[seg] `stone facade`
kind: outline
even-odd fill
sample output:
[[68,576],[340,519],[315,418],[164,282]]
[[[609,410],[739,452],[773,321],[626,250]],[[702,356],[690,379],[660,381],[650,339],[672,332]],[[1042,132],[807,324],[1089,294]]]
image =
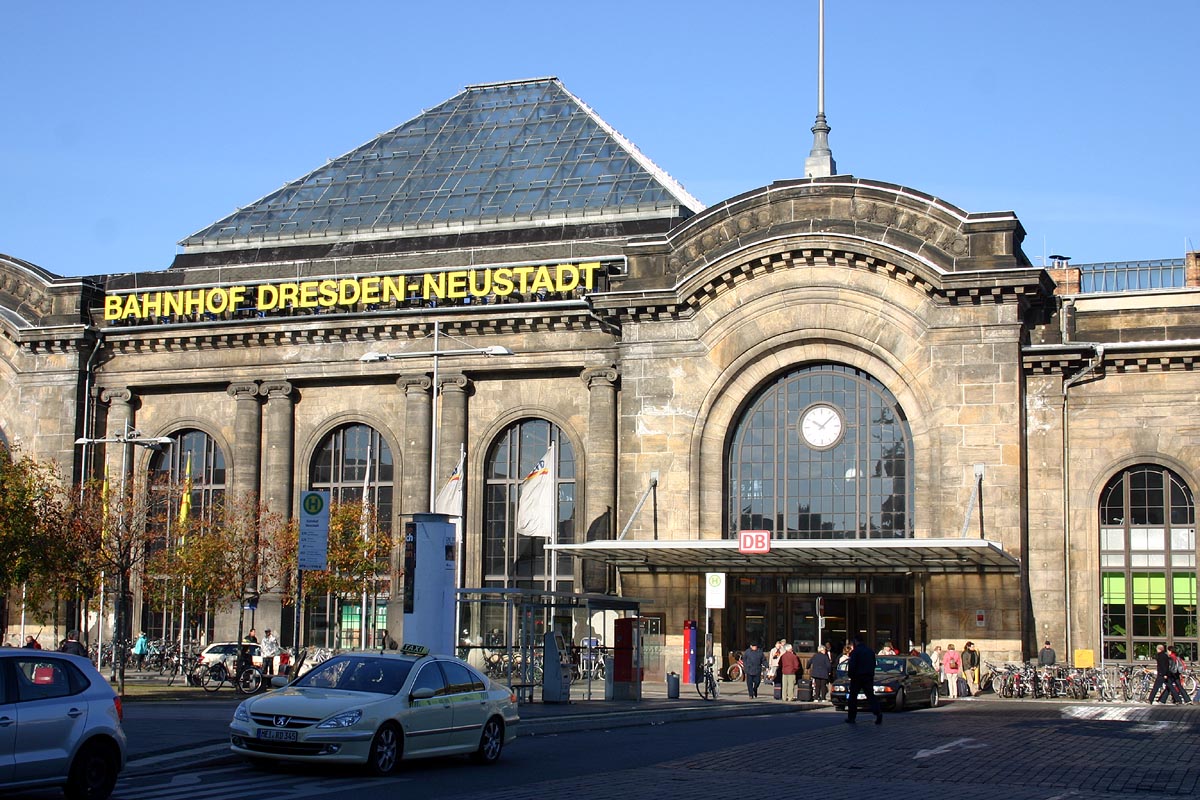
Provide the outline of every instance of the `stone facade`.
[[[1048,271],[1032,266],[1019,248],[1024,232],[1013,214],[971,214],[907,188],[836,176],[780,183],[731,199],[673,227],[532,244],[289,260],[284,247],[270,259],[230,256],[219,273],[214,261],[137,278],[140,285],[215,285],[269,278],[383,273],[389,270],[589,258],[627,266],[586,298],[457,308],[401,307],[344,314],[181,320],[146,326],[107,327],[97,313],[102,292],[128,289],[129,276],[65,283],[17,260],[5,261],[0,346],[0,429],[6,440],[58,461],[71,479],[101,467],[72,444],[78,436],[115,435],[128,424],[153,437],[193,428],[209,435],[226,456],[230,488],[261,496],[272,509],[291,514],[322,439],[345,422],[369,424],[390,445],[396,464],[395,524],[429,508],[434,366],[429,358],[377,365],[359,361],[368,350],[421,351],[434,328],[471,347],[508,347],[513,358],[448,355],[437,359],[438,424],[434,487],[443,485],[465,447],[467,481],[463,580],[468,587],[482,583],[485,463],[489,444],[512,423],[528,418],[548,419],[568,437],[577,452],[577,541],[612,539],[627,525],[627,540],[719,540],[729,537],[727,447],[747,402],[765,384],[802,364],[834,363],[855,368],[883,383],[904,410],[912,437],[913,535],[918,539],[984,538],[1020,560],[1019,573],[943,572],[906,577],[909,639],[932,643],[975,641],[990,660],[1028,657],[1045,637],[1065,647],[1096,649],[1099,641],[1098,494],[1117,469],[1145,461],[1169,466],[1197,491],[1200,400],[1193,372],[1200,349],[1200,294],[1196,288],[1145,298],[1064,298]],[[610,573],[601,564],[579,565],[575,586],[642,598],[644,612],[661,615],[672,644],[684,621],[703,615],[702,576],[689,572]],[[732,611],[715,619],[719,644],[738,646]],[[655,476],[657,514],[633,514]],[[274,627],[281,608],[268,600],[259,609],[258,627]],[[107,453],[110,473],[121,455]]]

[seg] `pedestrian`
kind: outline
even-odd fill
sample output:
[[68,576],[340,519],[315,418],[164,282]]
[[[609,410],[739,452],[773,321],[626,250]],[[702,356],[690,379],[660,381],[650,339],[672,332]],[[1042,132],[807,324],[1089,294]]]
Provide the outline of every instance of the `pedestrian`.
[[1169,645],[1167,650],[1171,660],[1169,669],[1170,673],[1170,678],[1179,694],[1183,704],[1188,705],[1192,704],[1193,700],[1182,683],[1182,678],[1183,674],[1186,669],[1186,664],[1183,659],[1179,655],[1175,645]]
[[1038,656],[1038,662],[1039,666],[1054,666],[1056,663],[1056,651],[1052,648],[1050,640],[1046,640]]
[[797,699],[796,692],[796,682],[802,675],[803,671],[800,659],[793,651],[793,646],[788,642],[784,647],[784,651],[779,661],[779,670],[782,675],[782,700],[787,701],[793,701]]
[[[1182,699],[1171,672],[1171,655],[1167,650],[1165,645],[1159,644],[1156,649],[1156,679],[1151,690],[1148,702],[1153,705],[1156,695],[1158,698],[1157,703],[1163,704],[1169,691],[1173,703],[1181,703]],[[1162,692],[1158,694],[1161,686]]]
[[757,698],[765,661],[765,653],[759,648],[758,641],[753,641],[742,656],[743,667],[746,680],[748,696],[752,698]]
[[811,659],[809,665],[809,673],[813,683],[813,700],[823,703],[827,698],[827,694],[832,665],[828,653],[826,645],[821,645]]
[[256,631],[253,627],[245,637],[244,641],[257,644],[259,640],[257,639]]
[[952,642],[942,656],[942,670],[948,685],[948,697],[954,699],[958,697],[958,681],[962,666],[960,656]]
[[883,718],[879,700],[874,691],[875,654],[863,641],[861,636],[856,636],[853,647],[849,656],[847,670],[849,677],[847,700],[848,713],[845,721],[853,725],[856,721],[859,694],[866,697],[871,711],[875,716],[875,725],[882,725]]
[[139,635],[132,648],[132,653],[135,658],[135,669],[140,670],[144,670],[145,660],[148,650],[147,634],[143,631]]
[[938,674],[939,685],[943,679],[942,664],[943,651],[940,645],[935,647],[929,652],[928,657],[931,665]]
[[68,632],[66,640],[59,646],[59,651],[64,653],[86,657],[87,653],[86,649],[78,640],[80,633],[76,630],[72,630]]
[[979,689],[980,671],[981,656],[973,642],[969,641],[965,643],[964,648],[961,654],[961,660],[963,672],[971,688],[973,694],[978,693]]
[[279,654],[281,650],[278,638],[272,633],[271,629],[265,629],[264,636],[261,646],[261,651],[263,666],[263,674],[269,676],[274,675],[274,669],[275,659]]
[[844,645],[841,653],[838,658],[837,667],[837,671],[840,673],[844,673],[848,666],[850,655],[853,649],[853,645],[849,643]]
[[768,657],[768,666],[766,676],[768,681],[774,683],[779,683],[779,678],[778,667],[779,661],[784,651],[785,640],[778,640]]
[[22,648],[36,649],[38,650],[42,649],[40,645],[35,637],[31,635],[27,635],[25,643]]
[[888,656],[896,655],[897,653],[891,640],[885,642],[885,643],[877,655]]

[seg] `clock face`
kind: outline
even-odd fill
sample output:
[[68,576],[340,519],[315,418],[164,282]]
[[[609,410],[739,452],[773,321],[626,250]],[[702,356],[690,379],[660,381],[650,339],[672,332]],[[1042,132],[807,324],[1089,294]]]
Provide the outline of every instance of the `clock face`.
[[841,413],[834,407],[827,404],[819,403],[811,406],[804,411],[800,419],[799,427],[802,438],[812,449],[827,449],[838,443],[842,437],[844,425]]

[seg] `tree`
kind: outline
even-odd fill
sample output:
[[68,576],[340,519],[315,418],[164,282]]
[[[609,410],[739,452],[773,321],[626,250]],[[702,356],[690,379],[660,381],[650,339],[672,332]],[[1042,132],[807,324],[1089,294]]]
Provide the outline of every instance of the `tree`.
[[124,693],[125,675],[123,654],[119,650],[130,637],[128,614],[131,597],[130,588],[134,575],[143,576],[148,555],[161,548],[167,534],[167,527],[162,508],[153,502],[154,494],[149,476],[135,474],[113,486],[109,481],[91,481],[78,492],[73,492],[65,507],[68,519],[63,532],[65,548],[80,584],[95,588],[102,579],[115,585],[115,607],[113,637],[114,663],[119,693]]
[[[327,570],[304,572],[302,598],[296,598],[295,578],[298,531],[295,524],[278,539],[279,553],[290,567],[283,585],[285,601],[289,604],[328,594],[342,601],[352,598],[360,598],[363,593],[375,596],[379,575],[388,575],[388,566],[393,544],[393,536],[381,527],[371,505],[360,500],[331,504],[327,556]],[[370,620],[364,619],[361,624],[368,625]]]
[[279,587],[285,579],[290,542],[294,540],[293,523],[261,506],[253,496],[226,497],[224,504],[205,517],[189,519],[184,536],[163,571],[178,578],[188,589],[189,595],[197,599],[204,598],[217,606],[237,602],[239,610],[238,640],[243,639],[245,601]]

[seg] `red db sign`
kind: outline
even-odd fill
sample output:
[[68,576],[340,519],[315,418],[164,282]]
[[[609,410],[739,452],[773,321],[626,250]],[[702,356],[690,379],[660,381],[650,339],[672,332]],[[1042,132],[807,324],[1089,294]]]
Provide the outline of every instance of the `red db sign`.
[[744,530],[739,532],[739,552],[745,554],[764,554],[770,552],[770,532],[763,530]]

